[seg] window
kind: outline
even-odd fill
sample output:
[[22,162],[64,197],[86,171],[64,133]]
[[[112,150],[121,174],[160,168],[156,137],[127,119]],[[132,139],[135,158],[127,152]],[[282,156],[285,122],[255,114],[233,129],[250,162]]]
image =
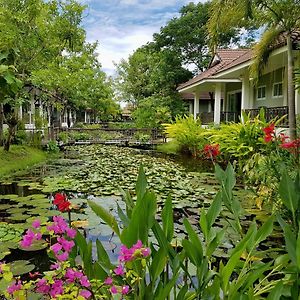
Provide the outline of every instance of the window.
[[273,88],[273,97],[279,97],[283,95],[283,93],[282,82],[278,82],[280,83],[274,83]]
[[257,99],[261,100],[266,98],[266,86],[261,86],[257,88]]

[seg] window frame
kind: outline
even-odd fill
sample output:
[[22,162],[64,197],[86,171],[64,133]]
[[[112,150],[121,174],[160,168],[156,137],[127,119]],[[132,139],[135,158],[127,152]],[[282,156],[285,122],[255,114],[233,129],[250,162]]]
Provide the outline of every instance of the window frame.
[[[262,86],[258,86],[257,89],[257,94],[256,92],[257,96],[257,100],[265,100],[266,98],[266,91],[267,93],[266,85],[260,85]],[[261,89],[264,88],[265,90],[265,96],[264,97],[260,97],[259,99],[259,89]]]
[[[283,97],[283,82],[281,81],[279,82],[274,82],[273,84],[272,93],[272,97],[274,98],[278,98]],[[278,85],[278,87],[281,83],[281,90],[282,94],[280,95],[274,95],[275,90],[275,86]]]

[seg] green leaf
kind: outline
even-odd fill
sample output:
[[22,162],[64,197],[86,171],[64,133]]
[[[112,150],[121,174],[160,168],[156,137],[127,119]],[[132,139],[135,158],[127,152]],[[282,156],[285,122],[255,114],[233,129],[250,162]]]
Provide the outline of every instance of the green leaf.
[[207,225],[208,229],[210,229],[214,223],[216,219],[220,213],[222,206],[222,197],[220,191],[215,197],[210,207],[207,212],[206,217],[207,221]]
[[156,280],[163,271],[166,265],[167,261],[167,257],[165,249],[161,248],[155,253],[152,262],[149,268],[151,276],[151,279],[154,283]]
[[199,264],[200,265],[202,261],[203,255],[203,251],[202,244],[199,238],[197,233],[194,230],[186,218],[185,218],[183,222],[188,234],[188,238],[191,242],[193,246],[197,253],[197,261]]
[[129,219],[125,214],[117,202],[117,207],[118,215],[124,226],[125,227],[127,227],[129,224]]
[[299,194],[297,192],[295,184],[286,172],[284,172],[282,176],[282,178],[279,185],[279,193],[284,205],[291,211],[294,216],[298,207]]
[[296,246],[296,242],[297,244],[296,238],[291,229],[290,225],[287,225],[280,215],[278,213],[277,215],[277,219],[280,225],[284,232],[284,236],[286,244],[286,248],[290,258],[295,266],[297,266],[297,261]]
[[142,241],[144,245],[148,245],[148,239],[149,231],[153,225],[157,208],[156,201],[156,197],[154,193],[146,192],[142,199],[138,200],[132,212],[132,216],[128,227],[124,228],[120,238],[122,243],[130,247],[138,240]]
[[97,238],[96,242],[97,252],[97,257],[98,263],[108,271],[112,268],[112,264],[111,263],[108,255],[106,251],[101,242]]
[[255,239],[255,244],[258,245],[261,241],[265,240],[268,236],[270,236],[273,230],[273,227],[274,217],[272,216],[260,227],[256,234]]
[[107,211],[101,206],[90,200],[87,201],[89,205],[96,214],[98,216],[109,226],[110,226],[115,233],[119,236],[120,236],[120,233],[117,221],[114,216]]
[[267,300],[280,300],[281,298],[281,296],[283,292],[283,286],[284,288],[283,283],[281,279],[271,291],[267,298]]
[[239,263],[242,252],[246,249],[248,242],[253,236],[255,233],[256,229],[255,224],[252,224],[244,238],[238,244],[234,249],[230,256],[229,260],[222,270],[220,276],[223,283],[224,290],[226,293],[229,282],[229,280],[231,275],[238,263]]
[[94,266],[94,276],[99,280],[104,281],[108,276],[108,274],[97,261],[96,263],[95,261]]
[[142,165],[140,165],[138,178],[136,184],[135,188],[136,192],[138,198],[143,198],[143,197],[146,192],[147,185],[147,181],[144,170]]
[[157,296],[155,296],[155,299],[158,300],[163,300],[167,299],[170,294],[171,290],[175,287],[177,279],[178,279],[179,274],[178,273],[174,275],[173,275],[172,279],[167,283]]
[[170,196],[169,195],[167,199],[165,202],[164,207],[161,214],[162,218],[163,228],[165,234],[168,241],[171,241],[173,237],[174,231],[173,208],[172,210],[172,201]]

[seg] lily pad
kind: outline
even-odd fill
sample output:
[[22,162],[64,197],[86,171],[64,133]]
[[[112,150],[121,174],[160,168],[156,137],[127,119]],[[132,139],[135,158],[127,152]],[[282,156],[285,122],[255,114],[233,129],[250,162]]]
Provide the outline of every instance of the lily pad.
[[14,276],[25,274],[31,272],[35,267],[36,266],[29,261],[27,260],[16,260],[16,261],[9,263],[10,269]]

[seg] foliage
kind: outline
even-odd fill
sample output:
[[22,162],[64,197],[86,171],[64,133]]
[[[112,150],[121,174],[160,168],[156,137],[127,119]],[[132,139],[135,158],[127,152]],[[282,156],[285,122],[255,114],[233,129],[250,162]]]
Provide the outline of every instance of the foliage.
[[[122,60],[120,64],[117,67],[117,72],[118,76],[115,82],[116,88],[119,92],[119,96],[121,100],[133,103],[135,107],[144,99],[150,97],[162,98],[163,102],[159,106],[164,106],[165,98],[174,97],[177,85],[191,78],[191,73],[188,71],[182,68],[181,63],[177,55],[173,52],[169,50],[156,51],[153,46],[153,45],[149,44],[138,49],[129,57],[128,61]],[[177,107],[172,107],[171,103],[168,103],[168,107],[173,117],[177,112]]]
[[201,144],[204,146],[205,141],[202,134],[205,130],[201,125],[199,119],[195,120],[192,115],[188,116],[182,117],[177,117],[175,123],[171,124],[165,124],[165,130],[169,138],[175,139],[180,146],[182,151],[187,150],[191,152],[194,157],[196,157],[197,151]]
[[[199,73],[205,70],[207,67],[211,58],[211,53],[209,52],[210,36],[207,30],[207,23],[209,18],[209,14],[211,6],[211,2],[190,3],[182,7],[179,12],[180,13],[179,17],[175,17],[168,22],[167,25],[161,28],[159,33],[154,33],[154,44],[157,49],[169,49],[175,52],[181,59],[182,65],[195,67],[194,73]],[[220,47],[226,47],[231,43],[239,44],[243,39],[247,40],[248,45],[253,39],[252,32],[250,29],[245,37],[239,34],[239,29],[233,28],[221,36]]]
[[261,39],[254,47],[255,54],[254,62],[251,66],[250,70],[251,76],[257,79],[261,74],[268,62],[269,57],[274,47],[280,39],[284,40],[287,46],[287,80],[289,115],[289,121],[290,135],[291,139],[296,139],[296,122],[295,99],[294,76],[294,69],[292,39],[292,34],[300,25],[300,21],[298,15],[300,8],[299,0],[277,1],[267,0],[239,1],[237,7],[236,1],[228,0],[214,0],[212,4],[212,12],[208,26],[214,45],[218,45],[219,35],[227,32],[236,26],[242,26],[246,24],[252,23],[256,24],[264,29]]
[[50,140],[47,144],[47,152],[52,153],[58,153],[60,151],[58,146],[56,142],[57,141],[52,141]]

